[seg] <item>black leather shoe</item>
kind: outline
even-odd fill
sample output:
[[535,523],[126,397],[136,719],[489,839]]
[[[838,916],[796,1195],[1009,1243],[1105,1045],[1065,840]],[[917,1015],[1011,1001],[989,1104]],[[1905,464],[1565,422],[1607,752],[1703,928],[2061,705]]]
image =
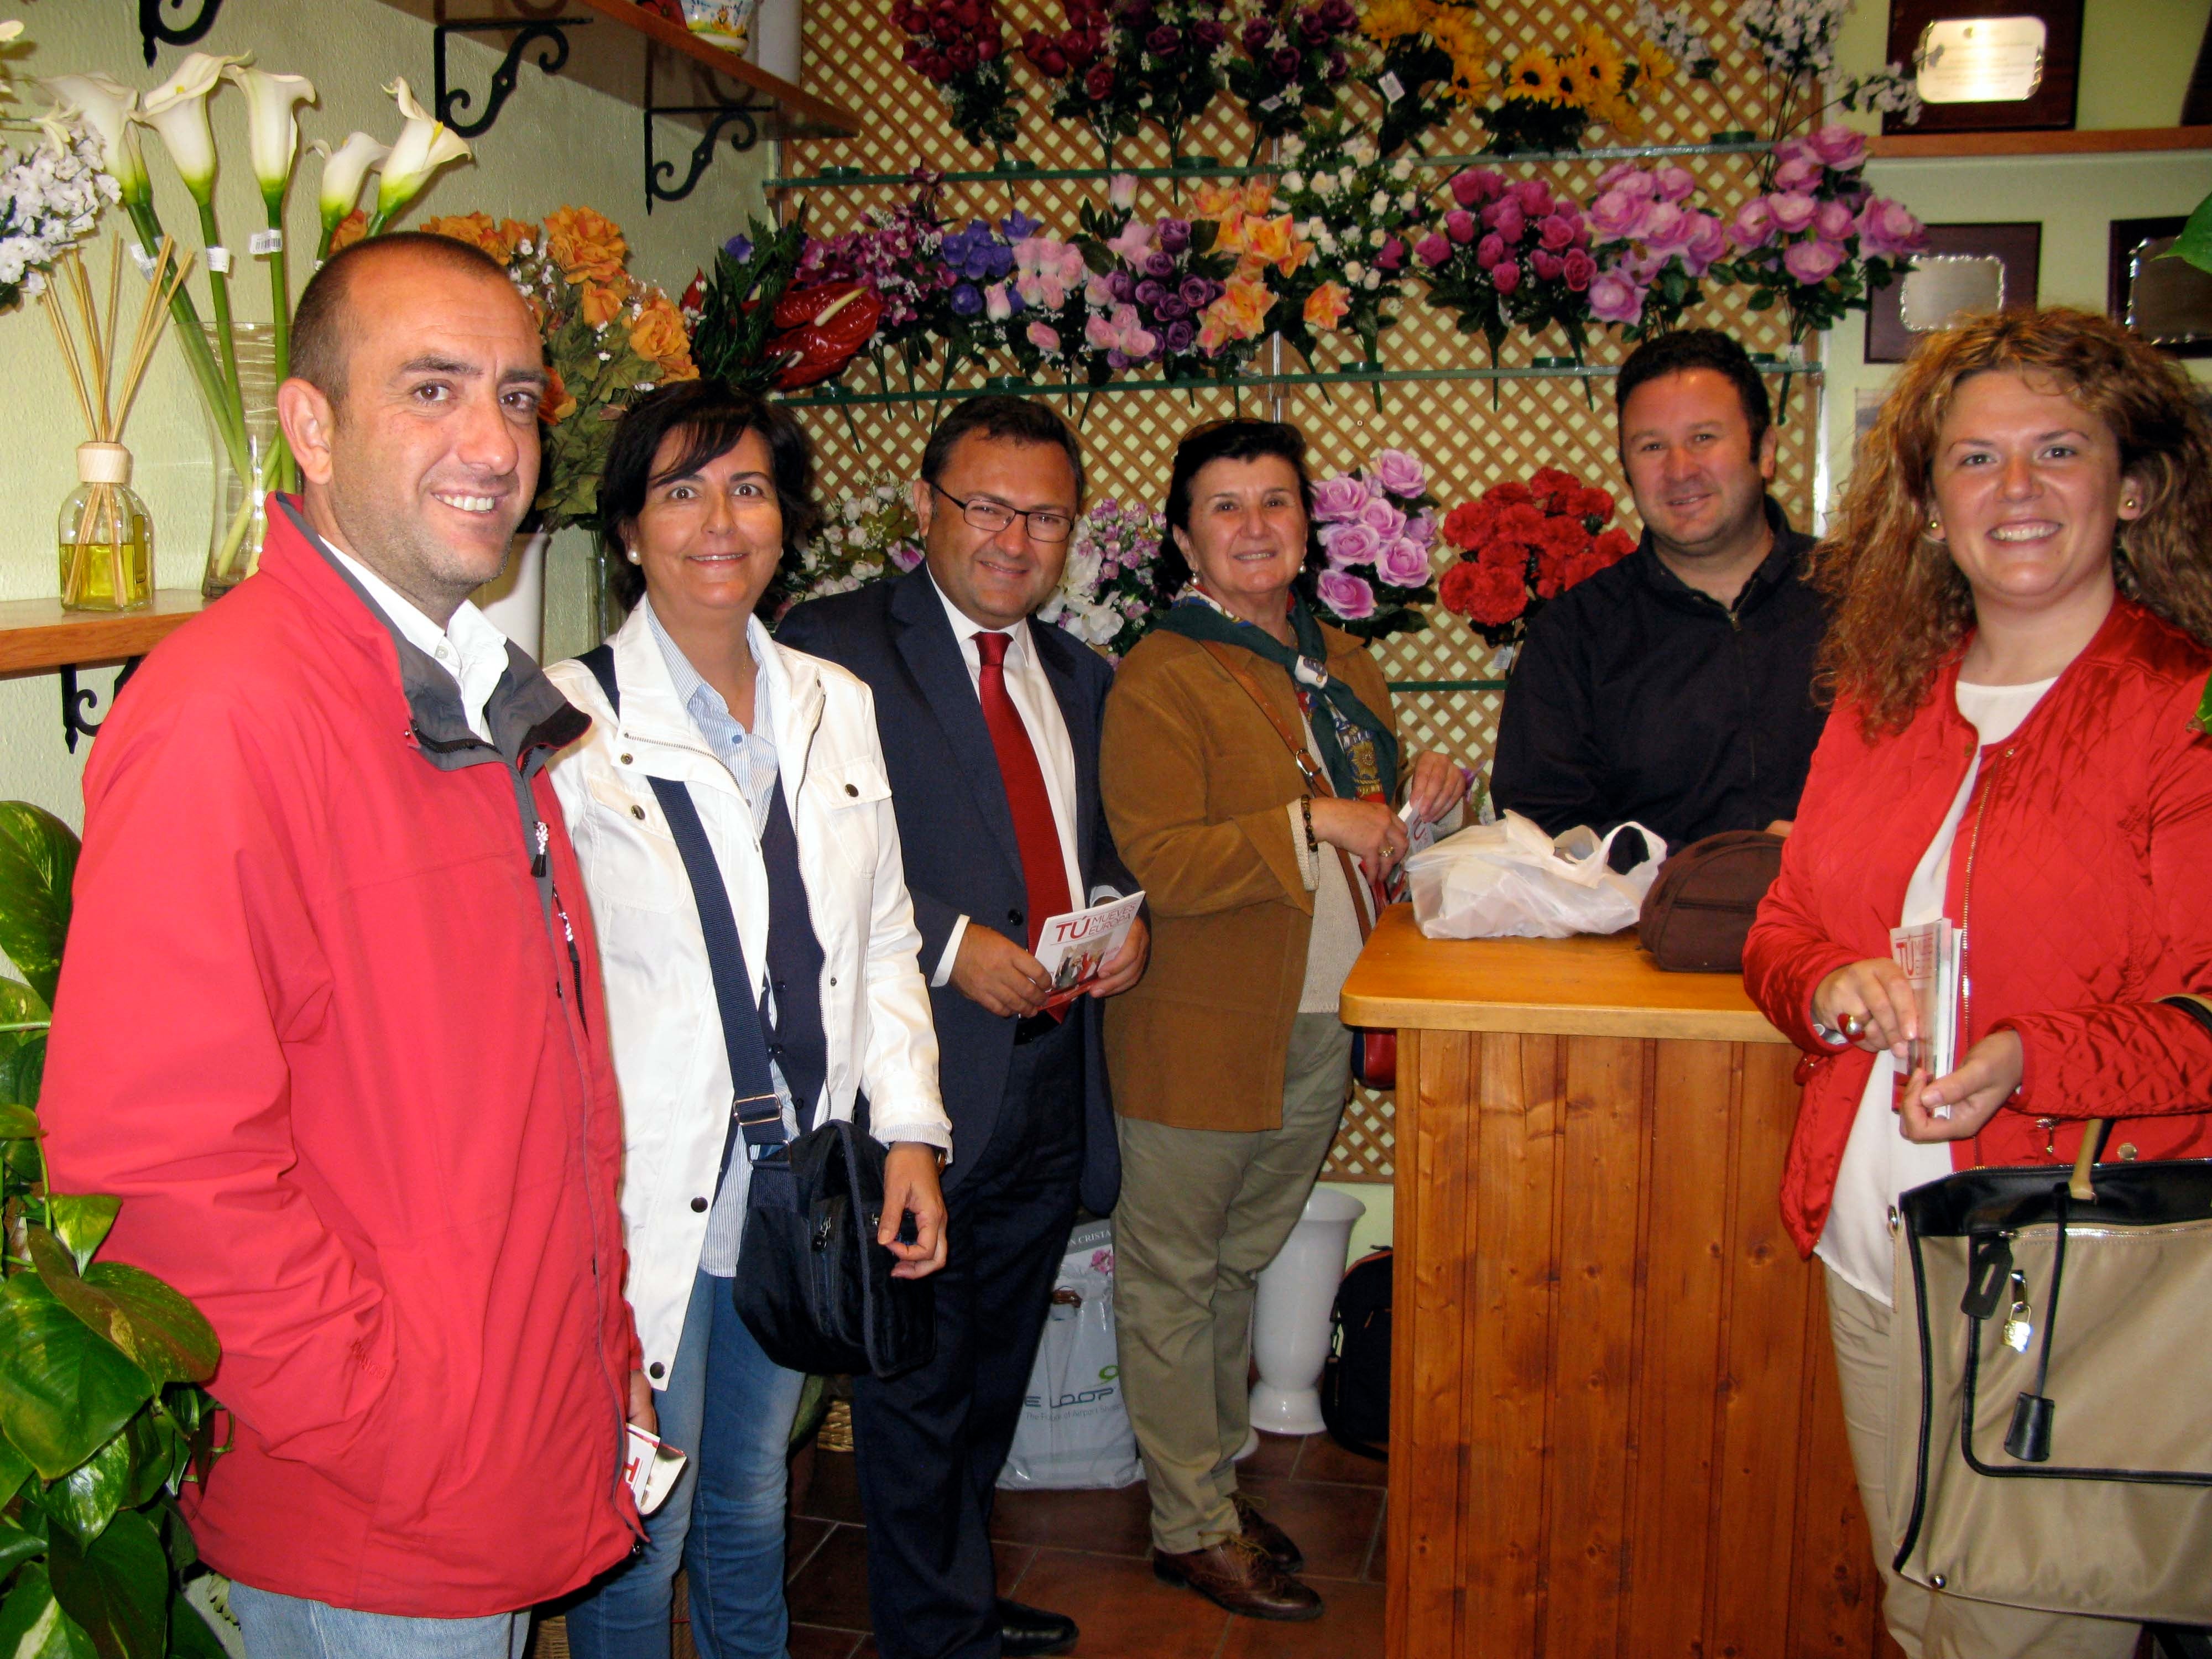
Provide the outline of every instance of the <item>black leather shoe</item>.
[[1024,1659],[1028,1656],[1066,1654],[1073,1649],[1080,1634],[1074,1621],[1066,1616],[1001,1598],[996,1603],[1001,1633],[1001,1652],[1008,1659]]

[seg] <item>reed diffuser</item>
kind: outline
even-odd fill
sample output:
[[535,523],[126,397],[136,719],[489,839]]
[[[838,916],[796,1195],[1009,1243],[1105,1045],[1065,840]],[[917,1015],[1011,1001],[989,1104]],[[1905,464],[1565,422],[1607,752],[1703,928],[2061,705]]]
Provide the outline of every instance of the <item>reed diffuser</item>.
[[118,331],[122,307],[120,243],[112,244],[104,324],[82,258],[73,249],[57,261],[42,297],[90,436],[77,450],[79,485],[63,505],[58,527],[61,604],[65,610],[126,611],[149,604],[153,593],[153,526],[143,503],[131,488],[131,455],[121,441],[124,428],[188,263],[164,237],[151,267],[118,386],[116,382]]

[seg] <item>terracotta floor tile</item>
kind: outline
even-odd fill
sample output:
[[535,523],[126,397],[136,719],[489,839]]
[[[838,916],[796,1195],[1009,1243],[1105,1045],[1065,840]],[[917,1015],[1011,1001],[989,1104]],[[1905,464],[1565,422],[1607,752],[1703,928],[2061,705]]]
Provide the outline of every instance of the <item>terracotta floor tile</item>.
[[791,1659],[850,1659],[860,1638],[854,1632],[793,1624],[789,1630],[788,1653]]
[[1388,1462],[1369,1459],[1344,1449],[1326,1434],[1306,1437],[1294,1475],[1297,1480],[1379,1486],[1387,1485]]
[[1121,1489],[1076,1492],[1026,1491],[1000,1492],[994,1509],[991,1535],[997,1540],[1129,1557],[1148,1557],[1150,1547],[1150,1498],[1146,1485],[1141,1482]]
[[1077,1650],[1082,1659],[1213,1659],[1230,1618],[1191,1592],[1158,1583],[1146,1563],[1073,1551],[1040,1548],[1022,1582],[1022,1601],[1066,1614],[1077,1621],[1083,1633]]
[[[786,1581],[787,1584],[804,1568],[817,1551],[836,1528],[836,1523],[803,1516],[793,1516],[787,1522],[786,1559]],[[678,1618],[683,1616],[683,1602],[678,1601]]]
[[853,1454],[825,1452],[817,1449],[806,1491],[799,1496],[794,1506],[796,1514],[813,1518],[858,1525],[864,1522]]
[[839,1525],[830,1534],[788,1585],[787,1595],[792,1622],[860,1632],[871,1629],[866,1575],[866,1537],[863,1528]]
[[1306,1577],[1358,1580],[1365,1564],[1384,1495],[1377,1489],[1319,1486],[1303,1481],[1242,1481],[1243,1490],[1263,1503],[1267,1517],[1280,1526],[1298,1545],[1305,1559]]
[[1289,1477],[1292,1474],[1307,1437],[1280,1435],[1261,1432],[1258,1435],[1259,1447],[1251,1455],[1237,1466],[1240,1480],[1247,1477],[1262,1479]]
[[[1315,1586],[1324,1597],[1325,1611],[1320,1619],[1298,1625],[1231,1617],[1226,1638],[1219,1650],[1219,1659],[1370,1659],[1382,1653],[1385,1595],[1380,1586],[1331,1583]],[[1084,1659],[1094,1659],[1085,1645]]]
[[994,1553],[997,1592],[1000,1596],[1016,1599],[1016,1589],[1035,1555],[1035,1550],[1026,1546],[999,1541],[994,1546]]

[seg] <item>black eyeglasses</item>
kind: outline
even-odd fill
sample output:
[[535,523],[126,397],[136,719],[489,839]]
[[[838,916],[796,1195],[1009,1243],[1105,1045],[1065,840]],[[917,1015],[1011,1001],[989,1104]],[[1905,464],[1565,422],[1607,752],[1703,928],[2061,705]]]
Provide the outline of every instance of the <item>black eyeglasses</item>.
[[995,501],[978,498],[964,501],[953,495],[932,482],[930,488],[960,508],[966,524],[992,534],[1001,533],[1018,519],[1024,520],[1025,534],[1039,543],[1055,544],[1067,540],[1076,522],[1073,514],[1055,508],[1019,510]]

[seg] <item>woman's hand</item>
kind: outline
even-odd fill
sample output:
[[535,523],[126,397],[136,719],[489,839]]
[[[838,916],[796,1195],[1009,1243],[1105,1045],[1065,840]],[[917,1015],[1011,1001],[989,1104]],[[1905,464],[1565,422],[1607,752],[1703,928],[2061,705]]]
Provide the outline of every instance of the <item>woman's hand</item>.
[[[2024,1051],[2018,1034],[2001,1030],[1975,1044],[1954,1072],[1929,1083],[1922,1071],[1915,1071],[1909,1079],[1899,1109],[1904,1138],[1915,1142],[1938,1142],[1967,1138],[1978,1133],[2018,1088],[2024,1073]],[[1948,1117],[1934,1116],[1935,1108],[1948,1108]]]
[[[890,1148],[885,1158],[884,1210],[878,1229],[878,1242],[899,1259],[891,1271],[894,1278],[920,1279],[939,1271],[946,1261],[945,1204],[941,1193],[938,1149],[919,1142],[897,1142]],[[908,1215],[912,1215],[916,1236],[914,1243],[901,1243],[897,1237]]]
[[1908,978],[1893,959],[1874,958],[1850,963],[1830,973],[1816,988],[1810,1005],[1814,1021],[1833,1030],[1848,1030],[1846,1020],[1856,1018],[1865,1028],[1855,1045],[1870,1054],[1890,1051],[1900,1062],[1907,1058],[1907,1042],[1919,1036],[1917,1002]]
[[627,1422],[647,1433],[657,1433],[657,1418],[652,1386],[646,1373],[633,1370],[629,1379]]
[[1382,802],[1317,796],[1311,801],[1311,821],[1316,839],[1344,850],[1361,860],[1370,876],[1378,878],[1394,867],[1405,854],[1409,843],[1407,828],[1389,805]]
[[1441,753],[1431,751],[1415,756],[1409,775],[1407,799],[1416,822],[1432,823],[1442,819],[1465,798],[1468,786],[1467,776],[1461,768]]

